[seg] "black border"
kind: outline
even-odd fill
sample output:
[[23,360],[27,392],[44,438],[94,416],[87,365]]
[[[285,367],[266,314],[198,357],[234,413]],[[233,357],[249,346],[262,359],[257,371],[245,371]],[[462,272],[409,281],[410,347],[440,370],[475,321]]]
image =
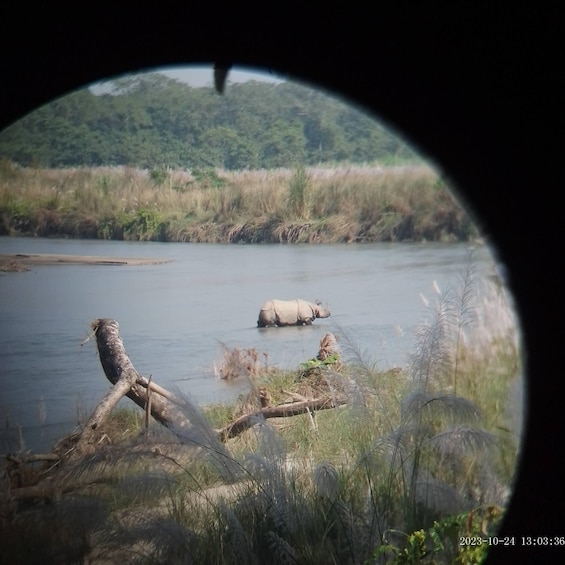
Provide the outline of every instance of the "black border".
[[[565,536],[565,489],[562,485],[561,452],[565,406],[563,391],[561,271],[561,195],[564,188],[561,141],[563,126],[563,27],[556,7],[553,14],[546,3],[513,2],[392,3],[386,4],[350,2],[343,5],[242,4],[233,10],[216,3],[208,12],[199,5],[74,5],[24,4],[5,7],[0,53],[2,84],[0,90],[0,129],[34,108],[87,83],[113,75],[162,65],[213,62],[271,69],[340,94],[376,114],[428,156],[452,179],[477,222],[494,242],[508,270],[526,340],[529,411],[526,437],[515,494],[500,535]],[[541,549],[494,547],[488,562],[506,562]]]

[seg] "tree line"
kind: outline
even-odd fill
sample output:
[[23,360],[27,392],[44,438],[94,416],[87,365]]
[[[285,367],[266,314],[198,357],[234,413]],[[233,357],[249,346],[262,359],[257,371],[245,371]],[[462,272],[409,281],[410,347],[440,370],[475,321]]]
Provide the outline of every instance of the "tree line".
[[410,148],[371,117],[356,108],[320,91],[290,82],[275,84],[253,81],[229,85],[225,94],[220,97],[211,86],[195,88],[158,73],[127,76],[107,83],[102,93],[91,88],[81,89],[39,108],[0,133],[0,155],[24,166],[63,167],[129,166],[153,170],[165,167],[190,169],[216,167],[226,170],[261,169],[340,162],[359,163],[411,161],[418,159]]

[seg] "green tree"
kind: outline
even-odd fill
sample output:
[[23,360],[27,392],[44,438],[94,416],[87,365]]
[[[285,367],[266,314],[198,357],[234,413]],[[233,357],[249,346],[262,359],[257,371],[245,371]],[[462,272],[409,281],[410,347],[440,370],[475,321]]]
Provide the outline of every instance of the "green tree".
[[257,156],[251,143],[247,139],[239,137],[235,130],[225,127],[217,127],[206,130],[200,139],[200,144],[206,148],[206,153],[208,161],[206,165],[213,166],[230,170],[236,169],[253,168],[257,166]]
[[112,81],[97,91],[87,88],[74,92],[40,108],[0,133],[0,154],[22,165],[34,163],[55,167],[113,165],[128,165],[151,168],[161,166],[190,168],[197,167],[222,167],[226,169],[288,167],[338,161],[359,162],[416,157],[407,145],[392,135],[369,116],[333,97],[299,84],[286,82],[276,85],[258,82],[231,84],[225,95],[219,97],[213,88],[193,88],[157,73],[128,76]]
[[281,120],[277,120],[265,133],[261,141],[260,158],[262,165],[266,168],[288,167],[304,163],[305,153],[305,139],[303,133],[301,124],[297,122],[286,123]]

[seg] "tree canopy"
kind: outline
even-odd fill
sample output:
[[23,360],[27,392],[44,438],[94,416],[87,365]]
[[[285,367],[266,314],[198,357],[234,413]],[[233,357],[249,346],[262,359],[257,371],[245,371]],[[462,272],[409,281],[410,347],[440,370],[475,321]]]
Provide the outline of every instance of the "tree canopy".
[[228,85],[225,95],[218,95],[212,87],[194,88],[158,73],[127,76],[108,83],[106,92],[100,94],[89,88],[81,89],[41,107],[0,133],[0,155],[24,166],[62,167],[127,165],[151,169],[162,167],[185,168],[217,167],[230,170],[285,167],[339,162],[364,163],[417,158],[410,148],[375,120],[354,107],[324,93],[295,83],[272,84],[254,81]]

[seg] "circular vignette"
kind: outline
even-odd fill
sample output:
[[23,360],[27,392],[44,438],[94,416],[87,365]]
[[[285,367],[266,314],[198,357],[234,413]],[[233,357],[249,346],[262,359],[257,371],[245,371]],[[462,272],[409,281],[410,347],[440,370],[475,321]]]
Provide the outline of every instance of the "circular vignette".
[[[390,7],[371,17],[353,3],[347,13],[292,13],[288,7],[273,16],[256,10],[240,20],[217,9],[216,13],[202,14],[175,7],[175,14],[156,8],[146,13],[131,13],[113,6],[111,15],[102,10],[75,14],[54,8],[31,21],[12,7],[12,34],[2,36],[3,89],[0,95],[0,129],[8,125],[36,107],[85,84],[117,74],[168,65],[218,62],[274,71],[344,97],[382,119],[451,178],[479,227],[491,238],[509,273],[509,280],[524,333],[529,407],[520,470],[511,504],[499,535],[563,535],[562,512],[565,494],[561,487],[559,446],[563,436],[563,403],[559,373],[562,328],[557,326],[561,313],[557,228],[562,220],[554,198],[563,185],[562,156],[551,134],[564,128],[556,66],[563,56],[563,36],[556,31],[556,15],[529,7],[451,8],[411,7],[409,12]],[[493,548],[488,557],[493,563],[523,554],[525,547]],[[13,37],[35,38],[13,47]]]

